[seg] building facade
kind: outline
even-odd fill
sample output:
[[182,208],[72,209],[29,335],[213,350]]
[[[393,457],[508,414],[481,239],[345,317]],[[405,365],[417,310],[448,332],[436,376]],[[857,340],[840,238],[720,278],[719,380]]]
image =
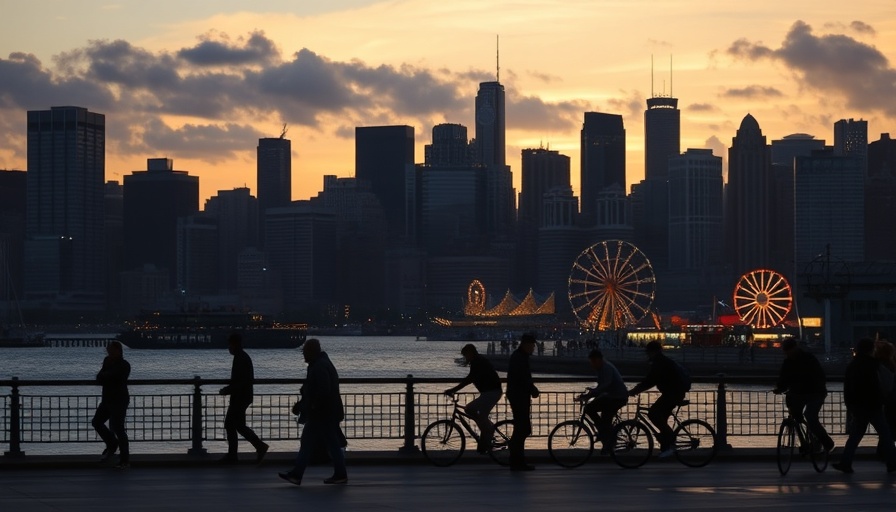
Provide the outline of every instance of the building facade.
[[581,132],[581,206],[582,220],[587,227],[594,223],[597,197],[601,190],[615,184],[626,190],[626,178],[625,131],[621,115],[587,111],[584,115],[584,123]]
[[721,262],[723,241],[723,203],[722,158],[714,156],[711,149],[689,149],[682,154],[669,159],[668,179],[669,197],[669,269],[674,271],[704,268]]

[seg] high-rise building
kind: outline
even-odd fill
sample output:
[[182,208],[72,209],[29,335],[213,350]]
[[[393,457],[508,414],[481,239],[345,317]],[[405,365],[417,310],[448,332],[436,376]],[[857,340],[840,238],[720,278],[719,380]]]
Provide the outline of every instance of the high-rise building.
[[175,277],[179,287],[176,292],[186,302],[201,301],[201,296],[217,294],[219,290],[220,265],[219,220],[215,217],[204,212],[176,218],[176,266]]
[[554,294],[555,312],[560,313],[568,313],[571,309],[568,292],[569,278],[573,263],[580,252],[590,245],[583,231],[578,225],[578,199],[573,194],[571,187],[564,188],[558,187],[545,192],[542,203],[542,216],[539,229],[537,258],[539,270],[535,290],[544,295]]
[[667,174],[669,158],[677,156],[680,151],[680,111],[677,106],[679,99],[671,97],[655,97],[647,99],[647,108],[644,113],[645,131],[645,179],[665,181]]
[[123,192],[123,215],[125,246],[125,269],[143,268],[144,264],[153,264],[160,270],[168,271],[171,289],[183,289],[185,283],[177,283],[177,228],[178,218],[196,214],[199,210],[199,178],[184,171],[174,170],[173,160],[168,158],[149,158],[147,162],[147,170],[134,172],[124,177]]
[[263,243],[264,213],[268,208],[288,206],[291,201],[291,141],[283,136],[276,138],[259,138],[257,149],[257,199],[258,203],[259,241]]
[[58,299],[63,296],[90,309],[103,308],[104,278],[104,226],[105,116],[80,107],[65,106],[27,113],[27,207],[25,259],[25,295],[34,298]]
[[896,139],[891,139],[889,133],[882,133],[880,139],[869,144],[868,149],[868,175],[866,183],[865,204],[865,225],[866,257],[867,261],[896,261],[896,225],[893,221],[896,216]]
[[[8,301],[23,297],[23,277],[26,207],[26,172],[17,170],[0,170],[0,301]],[[0,323],[14,320],[6,318],[12,309],[4,307],[4,311],[0,311]]]
[[863,120],[843,119],[834,123],[834,155],[839,156],[851,156],[859,159],[859,167],[863,174],[867,172],[868,166],[868,134],[867,121]]
[[533,288],[538,282],[538,235],[543,213],[543,203],[545,194],[555,188],[570,189],[570,158],[555,151],[542,148],[522,150],[522,183],[519,202],[518,217],[518,250],[520,269],[520,279],[516,284],[518,289]]
[[104,265],[106,277],[106,294],[107,311],[121,314],[121,272],[124,268],[123,193],[123,186],[117,181],[107,181],[104,186],[105,218],[105,246]]
[[464,125],[444,123],[433,126],[432,131],[432,143],[424,147],[425,153],[424,162],[426,166],[436,167],[441,166],[472,166],[475,156],[467,138],[467,129]]
[[505,147],[505,95],[504,86],[497,81],[480,83],[475,102],[477,163],[484,166],[503,168],[506,164]]
[[768,146],[757,121],[752,115],[747,114],[742,121],[729,151],[729,166],[727,196],[726,228],[725,233],[726,258],[732,265],[733,272],[739,274],[762,268],[768,268],[771,263],[770,253],[772,237],[770,159]]
[[485,217],[486,175],[480,167],[431,167],[420,166],[419,171],[419,231],[417,238],[419,245],[432,256],[440,256],[464,254],[481,254],[488,245]]
[[217,219],[217,238],[219,246],[216,258],[218,262],[219,272],[217,279],[218,293],[232,293],[238,289],[238,265],[239,255],[249,247],[259,247],[259,226],[258,201],[245,186],[231,190],[223,190],[206,200],[204,212]]
[[581,204],[582,220],[588,228],[595,222],[596,199],[601,190],[614,184],[620,185],[625,191],[626,181],[625,131],[621,115],[595,112],[585,112],[584,123],[581,132]]
[[839,156],[827,151],[819,151],[810,156],[797,157],[794,180],[794,259],[798,269],[802,269],[815,258],[830,249],[831,256],[847,262],[864,262],[864,174],[861,168],[861,160],[853,157]]
[[722,158],[714,156],[711,149],[688,149],[685,153],[669,159],[668,179],[669,197],[669,270],[687,270],[698,269],[719,263],[722,257],[723,233],[723,199]]
[[372,191],[379,200],[384,209],[390,240],[408,240],[415,230],[414,221],[415,203],[414,128],[410,126],[391,126],[355,127],[355,176],[369,183]]

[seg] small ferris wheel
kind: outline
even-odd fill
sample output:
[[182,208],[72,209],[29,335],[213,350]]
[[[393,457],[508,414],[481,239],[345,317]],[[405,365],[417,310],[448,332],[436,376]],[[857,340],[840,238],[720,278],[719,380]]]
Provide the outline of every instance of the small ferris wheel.
[[734,307],[742,322],[756,328],[768,328],[780,325],[791,310],[793,299],[790,285],[783,275],[772,270],[764,269],[757,269],[742,275],[735,288],[733,298]]

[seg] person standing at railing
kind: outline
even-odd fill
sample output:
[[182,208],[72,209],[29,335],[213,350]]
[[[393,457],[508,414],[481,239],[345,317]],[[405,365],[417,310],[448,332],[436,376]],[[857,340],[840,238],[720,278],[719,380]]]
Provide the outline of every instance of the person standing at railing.
[[[119,462],[115,467],[119,469],[127,469],[129,465],[129,443],[125,425],[126,414],[129,403],[129,394],[127,383],[131,369],[130,364],[123,358],[123,345],[118,341],[111,341],[107,346],[107,355],[104,359],[102,366],[96,377],[97,382],[102,386],[102,397],[91,423],[93,427],[106,445],[99,462],[106,462],[114,456],[115,452],[119,451]],[[108,420],[109,426],[104,425]]]
[[598,430],[597,434],[602,443],[601,455],[608,455],[613,445],[613,431],[612,422],[618,411],[628,403],[628,390],[618,369],[610,362],[605,360],[601,350],[595,348],[590,352],[588,357],[592,367],[597,373],[597,386],[578,396],[577,400],[587,402],[583,411],[591,418]]
[[628,395],[634,396],[655,386],[661,394],[648,410],[647,416],[659,431],[658,440],[660,444],[660,450],[659,457],[664,458],[674,454],[674,432],[669,424],[669,419],[674,409],[682,404],[686,394],[690,389],[690,377],[683,367],[662,352],[662,344],[658,341],[651,341],[645,347],[645,351],[650,363],[650,368],[643,381],[632,388]]
[[345,445],[345,440],[339,424],[344,418],[344,407],[340,392],[338,372],[326,353],[322,351],[319,340],[310,338],[303,346],[303,356],[308,365],[306,378],[301,391],[302,398],[293,411],[300,414],[300,420],[305,422],[300,441],[300,446],[294,468],[288,472],[278,473],[279,477],[296,485],[300,485],[306,468],[310,461],[314,450],[323,443],[326,448],[334,465],[334,475],[324,480],[324,484],[346,484],[348,480],[344,454],[342,449]]
[[230,399],[224,423],[228,446],[228,452],[219,462],[226,464],[234,464],[238,462],[238,434],[243,436],[256,449],[256,462],[260,464],[269,448],[247,425],[245,413],[254,400],[254,371],[251,358],[242,347],[242,336],[236,332],[231,334],[228,340],[228,349],[233,358],[230,383],[218,392],[222,395],[229,395]]
[[[896,437],[896,352],[892,343],[885,339],[875,341],[874,356],[879,362],[879,377],[884,404],[884,414],[887,425],[890,427],[891,437]],[[880,441],[877,450],[878,455],[885,455],[886,448]]]
[[799,421],[805,419],[806,424],[815,436],[822,444],[824,450],[830,452],[834,447],[835,443],[819,420],[819,414],[827,395],[826,382],[826,375],[818,359],[811,353],[801,349],[795,338],[787,338],[782,341],[781,346],[785,356],[780,369],[779,378],[773,391],[776,395],[787,392],[785,402],[791,415]]
[[474,344],[467,344],[462,348],[461,353],[470,367],[468,375],[457,385],[448,389],[443,393],[450,396],[472,383],[480,393],[478,397],[470,401],[464,408],[467,414],[475,420],[480,430],[480,439],[477,449],[478,453],[487,453],[493,440],[494,425],[489,419],[490,413],[502,396],[502,390],[499,376],[490,361],[479,353]]
[[536,340],[535,335],[527,333],[522,335],[518,348],[511,354],[508,365],[506,396],[512,410],[513,432],[508,444],[511,471],[532,471],[534,467],[526,462],[525,453],[525,440],[532,433],[531,420],[531,399],[539,397],[539,390],[535,385],[532,377],[529,359],[535,348]]
[[847,409],[847,428],[848,436],[840,462],[833,464],[833,468],[845,473],[853,473],[852,463],[858,446],[865,434],[869,424],[873,426],[879,437],[880,446],[885,447],[885,458],[888,472],[896,472],[896,452],[890,430],[883,415],[883,400],[878,372],[879,362],[873,357],[874,341],[864,337],[856,343],[853,360],[848,364],[845,372],[843,386],[844,401]]

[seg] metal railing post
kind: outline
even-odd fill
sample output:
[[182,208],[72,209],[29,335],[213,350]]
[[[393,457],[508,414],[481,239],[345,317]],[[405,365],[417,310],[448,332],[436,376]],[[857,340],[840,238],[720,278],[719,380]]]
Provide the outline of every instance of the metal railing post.
[[404,418],[404,445],[398,450],[403,453],[415,453],[418,449],[415,443],[415,397],[413,375],[408,373],[406,383]]
[[21,431],[20,408],[18,384],[14,381],[18,381],[18,377],[12,377],[13,382],[11,387],[10,404],[10,419],[9,417],[10,427],[9,451],[5,452],[3,456],[13,458],[22,457],[26,454],[20,449],[21,437]]
[[206,449],[202,446],[203,440],[202,420],[203,422],[202,406],[201,377],[197,375],[194,378],[192,402],[191,437],[192,445],[187,454],[198,456],[206,454]]
[[718,450],[726,450],[732,448],[727,439],[727,404],[725,374],[721,373],[717,375],[719,379],[716,402],[716,423]]

